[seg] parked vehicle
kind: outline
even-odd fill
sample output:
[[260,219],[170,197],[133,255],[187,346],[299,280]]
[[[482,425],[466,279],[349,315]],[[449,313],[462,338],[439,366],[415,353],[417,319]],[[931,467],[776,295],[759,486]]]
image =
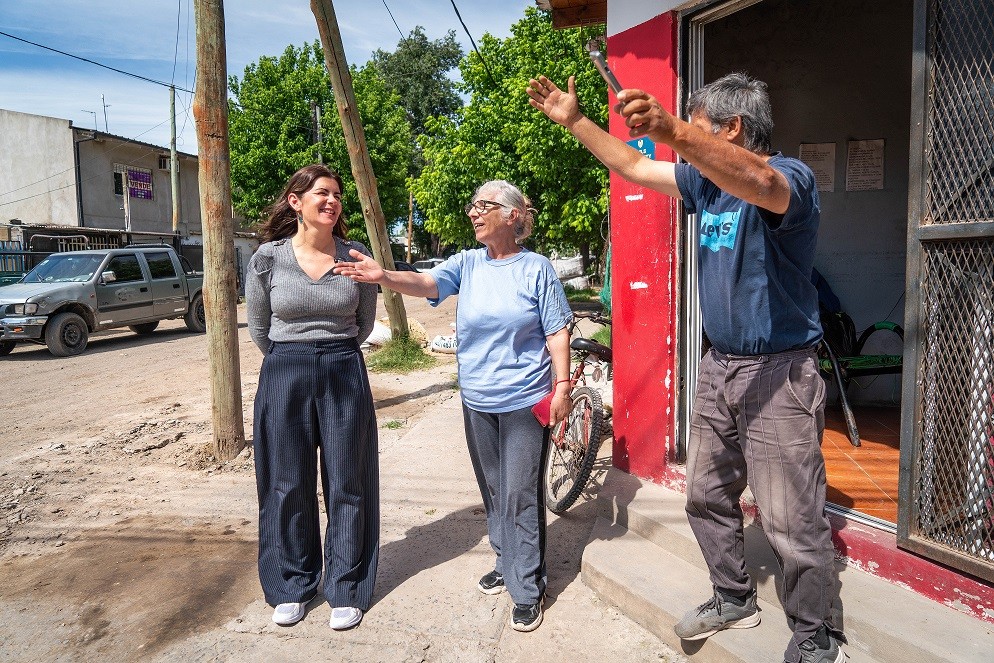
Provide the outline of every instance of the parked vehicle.
[[0,287],[18,282],[25,274],[21,272],[11,271],[0,271]]
[[203,275],[194,271],[171,247],[164,245],[144,245],[112,249],[54,253],[31,270],[17,283],[0,288],[0,356],[10,354],[16,343],[29,342],[46,345],[54,356],[70,356],[85,351],[90,332],[126,326],[138,334],[151,334],[162,320],[182,317],[190,331],[201,333],[206,329],[202,291]]
[[429,258],[431,259],[420,260],[413,263],[414,268],[418,271],[424,271],[429,270],[445,261],[439,258]]

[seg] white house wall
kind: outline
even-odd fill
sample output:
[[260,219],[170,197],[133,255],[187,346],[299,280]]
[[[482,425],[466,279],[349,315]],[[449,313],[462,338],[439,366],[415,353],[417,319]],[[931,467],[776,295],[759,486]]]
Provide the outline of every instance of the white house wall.
[[0,109],[0,222],[15,219],[31,224],[76,226],[78,221],[76,180],[71,129],[68,120],[22,113]]

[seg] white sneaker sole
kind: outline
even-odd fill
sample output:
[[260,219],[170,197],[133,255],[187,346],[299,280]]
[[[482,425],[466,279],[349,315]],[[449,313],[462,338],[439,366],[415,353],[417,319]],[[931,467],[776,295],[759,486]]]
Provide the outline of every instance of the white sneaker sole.
[[484,588],[483,586],[478,584],[478,590],[482,593],[486,595],[498,595],[505,592],[506,588],[503,584],[489,589]]
[[681,636],[681,640],[694,641],[704,639],[709,637],[714,634],[723,630],[751,628],[757,626],[761,621],[761,616],[759,610],[754,614],[734,622],[724,625],[719,628],[692,636],[686,637]]
[[346,618],[336,619],[333,615],[329,621],[329,626],[334,630],[345,630],[353,627],[357,625],[362,621],[363,613],[360,609],[356,609]]
[[[302,620],[306,613],[306,603],[299,603],[296,611],[289,613],[280,613],[274,610],[272,621],[276,624],[282,626],[287,626],[295,624]],[[279,604],[283,606],[287,604]]]

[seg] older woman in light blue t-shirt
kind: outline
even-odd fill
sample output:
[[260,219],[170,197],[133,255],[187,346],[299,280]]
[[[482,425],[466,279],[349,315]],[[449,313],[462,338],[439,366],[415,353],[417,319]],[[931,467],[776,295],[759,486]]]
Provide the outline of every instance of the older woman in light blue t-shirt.
[[465,209],[482,248],[462,251],[426,273],[386,271],[370,258],[354,251],[355,263],[340,263],[334,270],[361,282],[374,282],[401,293],[428,298],[434,306],[453,294],[460,295],[457,308],[457,359],[467,441],[486,510],[489,538],[497,559],[493,570],[482,577],[477,588],[485,594],[498,594],[506,589],[512,598],[511,627],[518,631],[532,631],[540,625],[547,578],[545,564],[545,511],[540,473],[548,446],[548,432],[534,417],[530,408],[553,390],[551,417],[553,423],[565,418],[570,411],[569,336],[567,325],[573,315],[563,289],[549,260],[521,246],[533,226],[528,199],[511,183],[499,179],[481,185]]

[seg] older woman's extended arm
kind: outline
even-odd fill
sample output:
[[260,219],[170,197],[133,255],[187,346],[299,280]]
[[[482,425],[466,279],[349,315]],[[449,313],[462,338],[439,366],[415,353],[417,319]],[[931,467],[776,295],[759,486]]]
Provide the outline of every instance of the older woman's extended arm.
[[572,406],[570,395],[572,385],[569,381],[570,376],[570,335],[567,326],[546,337],[553,365],[556,383],[554,387],[555,393],[550,409],[550,424],[554,425],[567,417]]
[[339,262],[332,268],[335,274],[347,276],[355,281],[363,283],[377,283],[384,287],[407,295],[432,299],[437,298],[439,293],[436,282],[429,274],[414,272],[389,271],[384,269],[372,258],[353,249],[349,252],[356,262]]

